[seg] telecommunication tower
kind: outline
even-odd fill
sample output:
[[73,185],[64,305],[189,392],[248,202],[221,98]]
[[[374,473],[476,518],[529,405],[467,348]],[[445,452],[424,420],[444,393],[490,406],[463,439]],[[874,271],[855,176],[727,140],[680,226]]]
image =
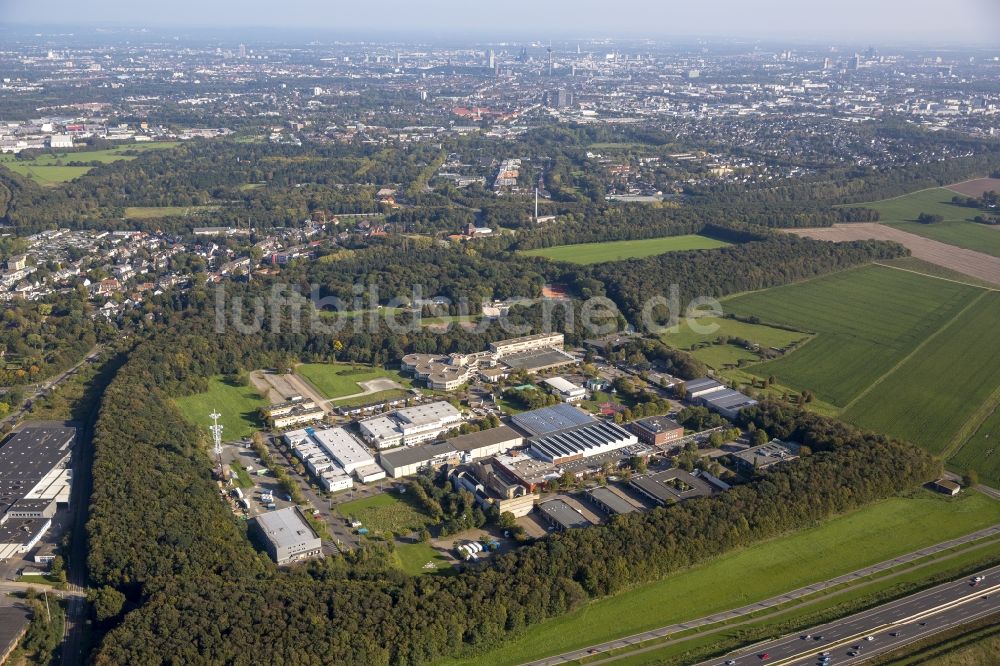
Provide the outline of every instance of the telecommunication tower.
[[222,436],[223,426],[217,422],[221,415],[216,410],[208,416],[213,419],[213,425],[208,428],[212,434],[214,447],[213,450],[218,468],[218,473],[222,476]]

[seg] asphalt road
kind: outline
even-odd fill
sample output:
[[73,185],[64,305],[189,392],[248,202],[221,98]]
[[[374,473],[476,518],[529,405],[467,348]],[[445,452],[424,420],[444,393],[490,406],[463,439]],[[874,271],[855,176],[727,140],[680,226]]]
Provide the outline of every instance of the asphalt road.
[[891,569],[901,564],[914,561],[959,545],[1000,534],[1000,524],[989,528],[931,546],[845,574],[829,580],[820,582],[749,605],[681,623],[669,625],[651,630],[526,663],[524,666],[553,666],[575,661],[599,653],[636,645],[643,642],[672,635],[697,627],[703,627],[721,622],[745,617],[763,610],[772,609],[787,602],[877,573]]
[[816,627],[805,633],[787,636],[699,664],[701,666],[766,664],[770,666],[787,666],[826,663],[830,666],[859,664],[879,654],[891,651],[939,632],[1000,612],[1000,566],[979,572],[985,579],[974,586],[969,578],[947,583],[884,605]]

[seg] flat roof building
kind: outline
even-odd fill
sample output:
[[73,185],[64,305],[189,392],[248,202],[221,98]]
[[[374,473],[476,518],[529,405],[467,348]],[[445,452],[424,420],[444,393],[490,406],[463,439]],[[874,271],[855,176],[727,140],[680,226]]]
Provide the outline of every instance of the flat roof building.
[[550,347],[562,349],[564,342],[564,335],[560,333],[540,333],[516,338],[498,341],[490,344],[488,349],[501,357],[516,353]]
[[457,464],[460,460],[460,453],[447,441],[446,441],[409,447],[398,448],[380,453],[379,458],[380,464],[392,478],[400,478],[416,474],[425,469],[438,467],[449,462]]
[[524,440],[521,434],[509,426],[501,425],[497,427],[454,437],[446,441],[456,450],[461,453],[465,462],[471,461],[504,453],[523,444]]
[[251,528],[261,540],[271,558],[279,565],[287,564],[320,556],[322,552],[321,540],[313,531],[295,506],[260,514],[251,519]]
[[549,387],[553,393],[559,397],[564,402],[574,402],[582,400],[586,397],[586,389],[573,383],[562,377],[554,377],[543,380],[543,383]]
[[714,486],[684,470],[674,468],[662,472],[633,478],[630,482],[631,486],[656,503],[663,506],[699,497],[709,497],[717,491]]
[[635,512],[638,508],[625,498],[607,487],[597,487],[586,491],[588,498],[605,512],[611,515],[620,515]]
[[776,439],[766,444],[745,449],[732,454],[733,462],[741,473],[751,473],[755,471],[764,471],[778,464],[794,460],[799,457],[799,445],[791,442],[784,442]]
[[703,395],[697,399],[707,408],[730,420],[734,420],[742,409],[756,405],[757,401],[736,390],[724,388],[722,390],[714,391]]
[[684,387],[688,398],[693,399],[698,398],[711,393],[722,390],[726,388],[722,383],[708,377],[702,377],[685,382]]
[[556,530],[561,531],[574,528],[588,527],[594,525],[584,514],[561,499],[553,499],[536,505],[543,518]]
[[597,422],[592,416],[569,404],[560,404],[514,415],[511,419],[512,425],[530,437],[538,436],[577,426]]
[[635,421],[625,426],[636,434],[640,442],[656,446],[665,446],[684,437],[684,427],[664,416],[654,416]]
[[28,552],[48,529],[59,505],[69,505],[72,479],[71,454],[77,433],[76,428],[39,426],[29,426],[11,436],[0,449],[0,561]]
[[311,473],[319,479],[321,484],[335,486],[342,490],[345,483],[336,476],[354,474],[362,483],[366,483],[365,478],[384,478],[384,471],[381,477],[371,471],[371,467],[377,467],[374,456],[357,438],[342,427],[319,429],[307,428],[286,433],[282,437]]
[[371,418],[359,423],[362,435],[366,441],[381,449],[391,448],[402,445],[410,446],[433,439],[442,433],[458,425],[462,420],[461,412],[448,402],[440,401],[396,410],[388,415]]

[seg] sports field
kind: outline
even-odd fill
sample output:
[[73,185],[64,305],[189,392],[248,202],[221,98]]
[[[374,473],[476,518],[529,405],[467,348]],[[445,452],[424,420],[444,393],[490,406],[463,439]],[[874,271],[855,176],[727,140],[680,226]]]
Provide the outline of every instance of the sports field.
[[438,664],[480,664],[511,665],[728,609],[771,597],[815,582],[828,579],[1000,522],[1000,503],[975,492],[954,498],[945,498],[921,490],[906,498],[894,498],[833,519],[819,525],[743,549],[622,594],[590,603],[580,610],[529,629],[520,639],[497,649],[466,659],[439,660]]
[[1000,334],[996,331],[1000,317],[1000,293],[983,291],[972,306],[938,332],[928,345],[888,375],[861,399],[844,412],[844,418],[868,428],[897,436],[917,444],[936,454],[947,452],[953,439],[983,403],[1000,385]]
[[294,371],[304,377],[318,389],[326,398],[335,399],[360,393],[364,390],[358,383],[381,378],[387,378],[405,387],[409,387],[412,383],[397,372],[362,365],[354,366],[344,363],[331,364],[327,363],[313,363],[298,365]]
[[729,243],[704,236],[691,234],[685,235],[648,239],[576,244],[549,247],[523,251],[523,255],[547,257],[552,260],[579,264],[592,264],[647,257],[669,252],[702,249],[714,249],[727,246]]
[[724,301],[723,306],[727,311],[814,332],[818,334],[792,353],[776,360],[752,367],[752,373],[762,377],[775,376],[780,383],[799,390],[809,389],[822,400],[842,408],[912,352],[929,336],[950,321],[983,290],[973,287],[879,266],[867,266],[825,276],[812,280],[740,296]]
[[[973,222],[978,211],[953,204],[951,200],[958,193],[944,188],[933,188],[890,199],[863,204],[864,207],[879,210],[881,222],[908,232],[955,246],[978,251],[995,256],[1000,256],[1000,229]],[[923,224],[916,221],[921,212],[942,216],[942,223]]]
[[253,387],[247,386],[235,386],[218,377],[210,378],[208,391],[176,399],[175,403],[186,419],[206,432],[212,421],[208,416],[214,410],[221,414],[220,422],[223,426],[223,440],[229,441],[246,437],[262,427],[257,410],[266,404]]
[[0,156],[0,164],[14,172],[31,178],[40,184],[55,185],[72,180],[85,174],[91,170],[91,166],[65,166],[71,162],[98,162],[105,164],[123,160],[133,160],[136,156],[125,154],[132,151],[139,152],[171,148],[177,146],[179,142],[150,142],[146,143],[131,143],[109,149],[44,154],[30,159],[19,159],[12,155]]

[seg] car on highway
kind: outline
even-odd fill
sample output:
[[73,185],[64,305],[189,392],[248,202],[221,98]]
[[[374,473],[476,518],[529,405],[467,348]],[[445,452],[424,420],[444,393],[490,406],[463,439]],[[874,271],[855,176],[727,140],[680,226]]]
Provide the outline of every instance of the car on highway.
[[823,640],[823,636],[821,635],[817,635],[813,637],[815,641],[819,641]]
[[771,658],[769,653],[765,652],[759,655],[760,660],[765,661],[770,659]]
[[865,638],[865,641],[871,641],[875,640],[875,637],[872,635],[870,635]]
[[859,655],[858,651],[854,650],[847,652],[847,655],[851,657],[855,657]]
[[725,666],[734,666],[736,665],[736,661],[731,659],[725,662]]
[[829,651],[825,651],[819,654],[820,657],[828,657],[830,656],[830,652]]

